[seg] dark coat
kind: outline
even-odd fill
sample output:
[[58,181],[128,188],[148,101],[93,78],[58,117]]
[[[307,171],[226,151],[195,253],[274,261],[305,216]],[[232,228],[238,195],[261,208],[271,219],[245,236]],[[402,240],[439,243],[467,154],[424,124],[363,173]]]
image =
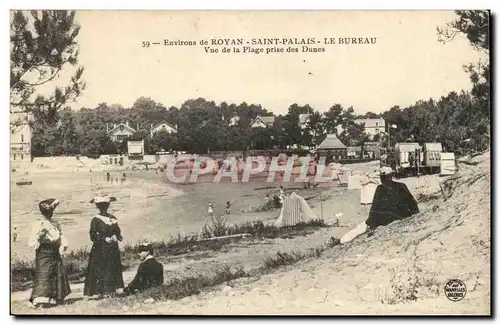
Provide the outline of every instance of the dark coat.
[[[90,238],[93,243],[90,253],[87,271],[84,288],[84,295],[89,296],[96,294],[108,294],[115,293],[117,289],[124,288],[121,259],[118,243],[114,242],[108,243],[105,240],[106,237],[112,237],[114,234],[120,242],[123,239],[121,235],[121,230],[117,223],[110,225],[105,223],[97,217],[94,217],[91,222],[90,233]],[[112,219],[117,220],[113,215],[107,215]]]
[[397,182],[391,181],[389,183],[378,185],[375,192],[370,212],[367,220],[366,221],[367,226],[373,229],[379,226],[384,226],[389,224],[396,220],[403,219],[420,212],[419,211],[417,203],[405,184]]
[[162,285],[164,280],[163,271],[163,265],[154,258],[149,258],[140,264],[135,277],[131,283],[127,287],[125,291],[129,293],[133,293],[136,290],[140,292],[148,288]]

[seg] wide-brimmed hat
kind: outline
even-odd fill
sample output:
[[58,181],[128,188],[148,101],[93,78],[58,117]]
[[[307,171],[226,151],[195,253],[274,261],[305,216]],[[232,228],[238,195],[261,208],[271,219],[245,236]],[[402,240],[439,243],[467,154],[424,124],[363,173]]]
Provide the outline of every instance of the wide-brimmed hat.
[[385,167],[380,168],[380,175],[390,175],[394,173],[393,169],[390,167],[385,166]]
[[51,199],[42,200],[44,201],[39,202],[39,209],[42,213],[51,212],[59,205],[59,200],[58,200],[54,198],[49,198]]
[[101,203],[106,203],[115,202],[116,200],[116,198],[111,196],[106,195],[102,195],[100,196],[96,196],[89,202],[92,203],[98,204]]

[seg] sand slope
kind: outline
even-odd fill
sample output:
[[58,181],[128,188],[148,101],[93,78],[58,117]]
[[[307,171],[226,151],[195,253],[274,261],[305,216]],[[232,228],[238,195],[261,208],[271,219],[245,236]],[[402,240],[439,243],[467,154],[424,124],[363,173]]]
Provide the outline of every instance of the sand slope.
[[[216,290],[174,301],[157,302],[152,304],[138,304],[129,309],[112,302],[106,304],[90,301],[43,311],[47,313],[120,314],[331,314],[490,314],[490,158],[488,154],[473,158],[478,166],[460,165],[459,178],[453,181],[452,191],[445,202],[440,195],[419,204],[421,213],[408,219],[378,228],[372,236],[362,235],[350,243],[329,249],[318,259],[309,260],[258,278],[237,280]],[[366,217],[353,191],[338,192],[322,204],[327,222],[335,213],[342,212],[341,223],[350,227],[355,225]],[[333,228],[302,239],[276,242],[273,247],[282,251],[312,247],[334,235],[338,236],[349,228]],[[434,176],[403,179],[417,198],[424,194],[440,193],[438,184],[445,179]],[[453,302],[446,298],[443,291],[445,283],[454,278],[464,281],[468,290],[464,300]],[[28,313],[27,308],[15,307],[13,312]],[[242,250],[242,254],[254,254],[246,250]],[[319,207],[317,201],[313,210],[318,211]]]

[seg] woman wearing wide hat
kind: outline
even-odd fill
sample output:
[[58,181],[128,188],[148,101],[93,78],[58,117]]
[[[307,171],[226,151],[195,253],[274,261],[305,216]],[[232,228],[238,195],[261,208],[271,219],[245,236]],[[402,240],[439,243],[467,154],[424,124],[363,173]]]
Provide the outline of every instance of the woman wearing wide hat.
[[106,195],[96,197],[90,201],[99,209],[99,213],[92,219],[90,227],[90,238],[93,244],[90,254],[84,288],[84,296],[91,296],[97,295],[101,297],[112,295],[116,293],[117,289],[124,289],[124,283],[122,273],[122,266],[118,241],[122,242],[121,230],[115,217],[107,212],[111,202],[117,201],[115,198]]
[[61,304],[66,296],[71,293],[69,283],[63,265],[61,255],[68,247],[67,241],[63,235],[59,224],[52,219],[53,213],[59,202],[57,199],[47,199],[39,203],[39,209],[42,215],[33,226],[32,231],[32,236],[30,242],[30,246],[36,250],[35,271],[35,275],[34,284],[30,300],[32,307],[47,306]]

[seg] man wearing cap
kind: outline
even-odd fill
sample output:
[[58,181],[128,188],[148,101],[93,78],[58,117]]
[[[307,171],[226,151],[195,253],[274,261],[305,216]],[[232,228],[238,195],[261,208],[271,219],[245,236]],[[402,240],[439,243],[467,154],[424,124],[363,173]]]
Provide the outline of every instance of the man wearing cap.
[[163,273],[163,265],[156,260],[153,255],[153,250],[152,246],[148,243],[144,243],[139,246],[139,250],[138,254],[140,258],[143,262],[140,264],[135,277],[129,285],[124,289],[124,293],[128,294],[132,294],[136,291],[141,292],[148,288],[162,285],[164,280]]
[[420,212],[416,201],[404,183],[396,182],[392,180],[393,172],[392,168],[388,167],[383,167],[380,171],[380,179],[382,184],[378,185],[375,192],[370,212],[366,224],[370,229],[374,229],[379,226],[385,226],[397,220],[403,219]]

